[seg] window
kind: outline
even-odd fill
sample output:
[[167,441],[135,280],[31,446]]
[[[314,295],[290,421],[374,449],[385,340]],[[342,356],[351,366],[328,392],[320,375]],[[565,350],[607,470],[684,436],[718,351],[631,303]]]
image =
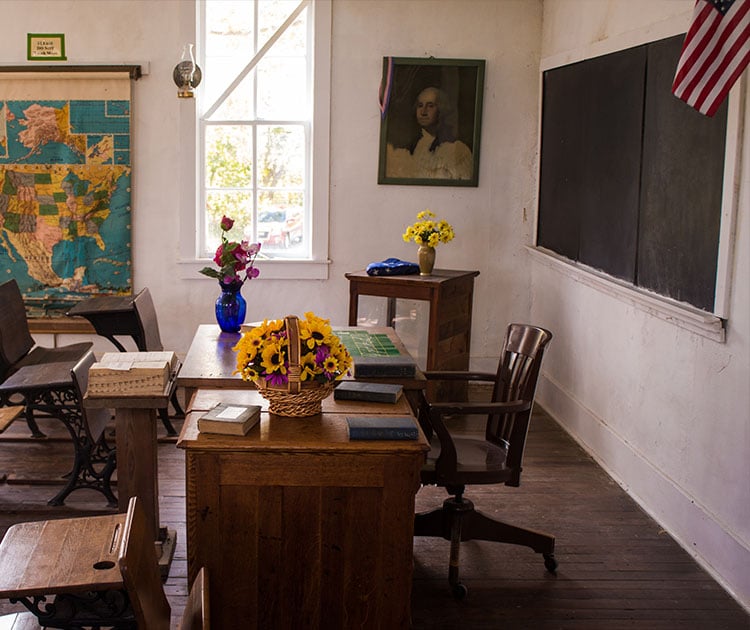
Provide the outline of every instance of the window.
[[[330,3],[307,0],[212,0],[199,2],[199,64],[204,74],[197,101],[197,175],[194,250],[198,259],[211,258],[220,240],[219,222],[223,215],[229,215],[247,239],[262,242],[263,277],[326,278],[328,198],[328,116],[330,45]],[[305,263],[307,270],[289,263]],[[284,262],[274,270],[274,262]]]

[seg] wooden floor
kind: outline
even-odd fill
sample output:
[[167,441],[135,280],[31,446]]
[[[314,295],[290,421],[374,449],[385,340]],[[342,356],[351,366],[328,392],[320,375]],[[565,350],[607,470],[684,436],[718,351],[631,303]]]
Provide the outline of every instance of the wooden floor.
[[[480,509],[496,518],[556,534],[557,576],[546,573],[541,557],[530,550],[492,543],[470,541],[462,545],[461,574],[470,594],[462,603],[452,600],[447,587],[448,541],[416,538],[413,590],[413,627],[420,629],[545,629],[550,628],[606,630],[641,628],[646,629],[749,630],[750,616],[725,592],[578,447],[547,415],[539,412],[532,423],[521,488],[487,487],[466,493]],[[74,491],[63,508],[51,508],[45,503],[60,486],[48,484],[66,472],[71,456],[71,446],[55,420],[42,423],[48,439],[30,440],[24,423],[18,421],[0,437],[0,536],[15,522],[107,513],[104,498],[91,490]],[[174,628],[182,611],[187,590],[186,569],[183,454],[170,439],[161,436],[159,452],[161,523],[177,530],[178,542],[166,589],[172,607]],[[426,487],[417,494],[418,510],[442,503],[444,491]],[[0,603],[0,614],[20,609],[6,601]]]

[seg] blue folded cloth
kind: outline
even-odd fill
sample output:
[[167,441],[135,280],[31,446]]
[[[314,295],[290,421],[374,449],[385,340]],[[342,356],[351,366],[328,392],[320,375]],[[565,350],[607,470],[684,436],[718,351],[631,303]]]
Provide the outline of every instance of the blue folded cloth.
[[366,269],[366,273],[371,276],[394,275],[410,275],[419,273],[419,268],[418,264],[401,260],[397,258],[388,258],[380,262],[374,262],[369,264]]

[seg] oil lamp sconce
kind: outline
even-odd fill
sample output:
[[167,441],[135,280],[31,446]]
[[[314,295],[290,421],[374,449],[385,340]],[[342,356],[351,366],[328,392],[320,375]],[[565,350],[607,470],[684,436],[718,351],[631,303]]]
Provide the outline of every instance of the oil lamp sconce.
[[173,71],[173,79],[178,88],[177,94],[179,98],[190,98],[194,97],[194,89],[200,84],[202,77],[201,71],[195,60],[193,50],[194,44],[186,44],[183,49],[181,60],[175,67]]

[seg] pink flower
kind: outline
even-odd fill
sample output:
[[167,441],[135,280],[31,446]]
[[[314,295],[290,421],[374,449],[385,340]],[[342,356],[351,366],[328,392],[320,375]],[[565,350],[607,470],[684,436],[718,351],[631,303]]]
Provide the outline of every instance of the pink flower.
[[228,231],[232,228],[234,224],[234,220],[226,216],[223,216],[220,224],[220,228],[224,231]]
[[246,240],[242,240],[241,245],[242,249],[248,254],[248,258],[256,256],[259,252],[261,248],[261,243],[259,242],[255,243],[251,243]]
[[220,266],[222,265],[222,261],[221,261],[223,253],[223,245],[219,245],[217,249],[213,260],[216,264]]

